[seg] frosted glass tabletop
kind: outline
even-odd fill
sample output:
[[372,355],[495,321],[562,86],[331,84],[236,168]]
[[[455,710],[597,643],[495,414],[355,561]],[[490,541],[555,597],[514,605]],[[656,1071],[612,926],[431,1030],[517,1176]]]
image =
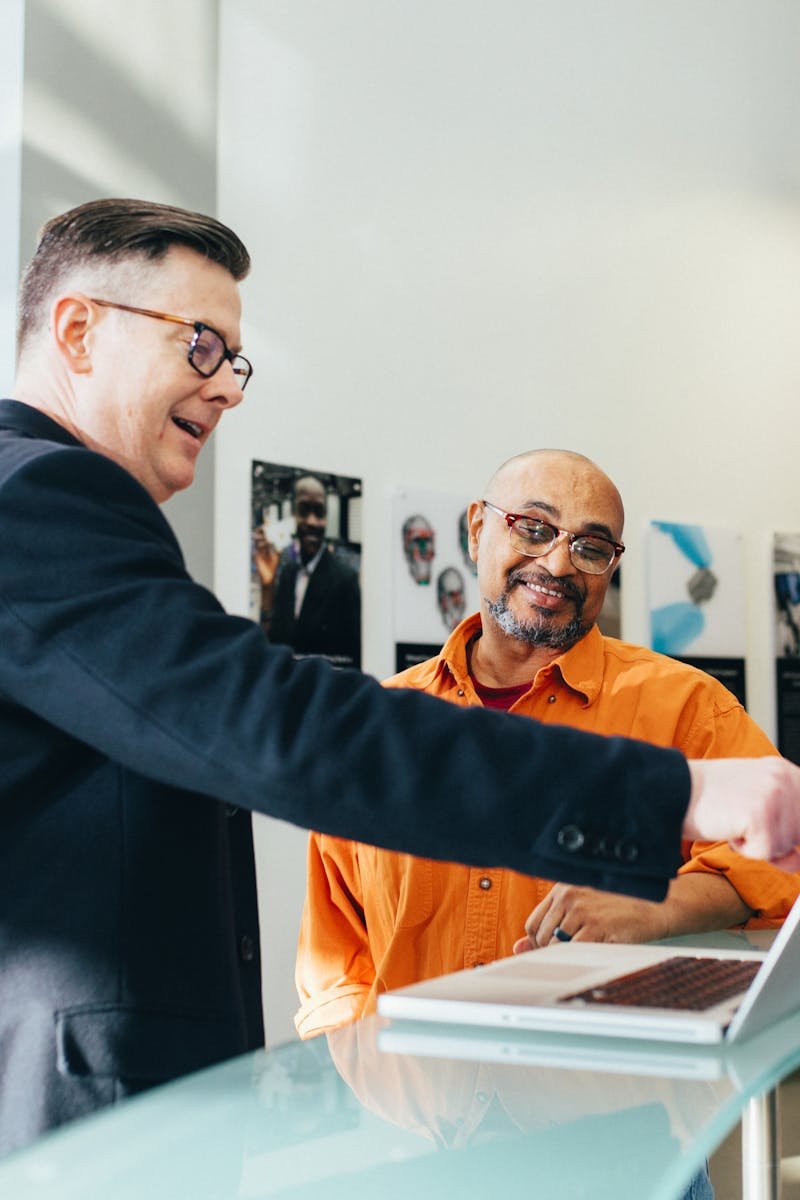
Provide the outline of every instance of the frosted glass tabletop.
[[735,1048],[698,1049],[600,1039],[397,1023],[374,1017],[329,1036],[245,1056],[173,1083],[58,1131],[0,1164],[0,1196],[23,1200],[220,1200],[267,1197],[323,1200],[410,1197],[510,1197],[672,1200],[734,1125],[749,1098],[773,1086],[800,1063],[800,1013]]

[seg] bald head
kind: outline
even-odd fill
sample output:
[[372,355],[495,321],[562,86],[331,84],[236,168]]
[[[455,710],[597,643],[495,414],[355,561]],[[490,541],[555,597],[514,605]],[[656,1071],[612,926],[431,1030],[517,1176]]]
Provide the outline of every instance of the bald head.
[[[624,512],[620,494],[610,478],[591,460],[573,451],[545,449],[518,454],[501,465],[488,481],[483,500],[474,502],[469,508],[469,549],[477,565],[483,621],[484,661],[501,662],[510,644],[526,645],[531,667],[541,665],[585,636],[596,621],[621,552]],[[552,526],[561,533],[542,549],[520,537],[514,516],[529,518],[530,523]]]
[[512,510],[522,512],[529,508],[542,506],[537,502],[544,500],[546,508],[561,507],[558,498],[563,496],[564,502],[577,501],[591,506],[593,498],[613,540],[620,541],[624,524],[624,509],[620,493],[611,479],[589,458],[576,452],[560,449],[536,449],[516,455],[504,462],[488,480],[483,497],[502,508],[510,507],[510,494],[528,498],[514,502],[523,506]]

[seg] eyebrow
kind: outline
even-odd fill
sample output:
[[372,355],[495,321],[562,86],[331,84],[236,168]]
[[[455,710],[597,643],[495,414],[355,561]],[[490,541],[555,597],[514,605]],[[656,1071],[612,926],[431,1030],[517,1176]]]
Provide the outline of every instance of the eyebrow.
[[[560,508],[538,498],[524,502],[522,506],[522,512],[532,509],[538,509],[552,517],[554,521],[561,521]],[[584,533],[595,533],[616,544],[617,540],[609,527],[601,522],[588,522],[577,532]]]

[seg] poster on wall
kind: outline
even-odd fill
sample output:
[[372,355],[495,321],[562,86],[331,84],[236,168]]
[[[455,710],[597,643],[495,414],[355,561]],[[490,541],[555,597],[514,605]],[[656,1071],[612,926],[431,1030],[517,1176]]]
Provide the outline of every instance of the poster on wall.
[[777,744],[781,753],[795,763],[800,763],[800,533],[775,533],[773,547],[773,581],[777,701]]
[[319,654],[339,667],[361,667],[361,588],[360,584],[362,480],[330,472],[253,460],[251,470],[251,617],[259,623],[270,641],[289,646],[298,658]]
[[746,693],[744,652],[746,641],[743,576],[742,537],[738,531],[662,521],[651,521],[648,533],[648,564],[650,643],[654,650],[698,667],[715,677],[744,704]]
[[393,617],[396,671],[400,671],[438,654],[450,633],[465,616],[477,611],[479,605],[475,565],[469,557],[467,539],[467,503],[461,494],[407,488],[400,491],[394,498],[392,514],[393,574]]

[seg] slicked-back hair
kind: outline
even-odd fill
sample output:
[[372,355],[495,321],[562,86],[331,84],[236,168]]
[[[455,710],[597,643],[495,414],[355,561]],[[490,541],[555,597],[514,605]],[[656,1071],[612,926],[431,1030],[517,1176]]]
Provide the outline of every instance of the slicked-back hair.
[[185,246],[226,269],[236,281],[243,279],[250,269],[250,257],[244,244],[232,230],[214,218],[174,206],[132,199],[112,199],[90,201],[53,218],[42,227],[36,251],[21,280],[18,309],[17,350],[21,351],[29,334],[44,322],[47,304],[63,279],[77,267],[84,265],[101,266],[137,260],[157,262],[175,245]]

